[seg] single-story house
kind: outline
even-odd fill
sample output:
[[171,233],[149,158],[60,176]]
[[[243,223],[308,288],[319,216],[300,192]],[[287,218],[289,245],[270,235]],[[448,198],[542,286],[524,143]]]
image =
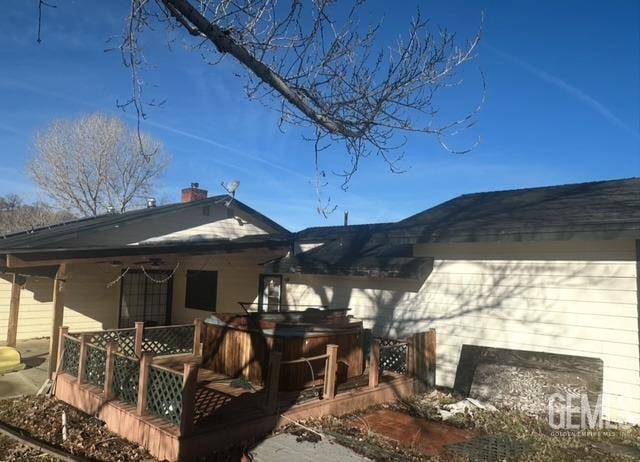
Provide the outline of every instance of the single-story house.
[[437,384],[467,390],[478,361],[515,363],[589,376],[600,381],[606,419],[640,423],[639,269],[640,261],[640,178],[463,195],[395,223],[308,228],[294,234],[236,199],[227,196],[207,197],[207,192],[195,187],[183,189],[183,203],[93,217],[0,238],[0,339],[51,336],[54,349],[58,327],[64,324],[77,331],[131,326],[134,321],[162,324],[183,322],[215,312],[242,312],[246,310],[285,310],[303,307],[347,308],[374,333],[398,338],[433,327],[438,331]]

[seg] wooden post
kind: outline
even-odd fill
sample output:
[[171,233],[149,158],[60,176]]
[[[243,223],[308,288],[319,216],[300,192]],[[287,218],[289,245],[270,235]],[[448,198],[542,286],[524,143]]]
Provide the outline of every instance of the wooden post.
[[427,362],[426,381],[427,386],[432,388],[436,386],[436,330],[432,328],[427,332],[426,337],[426,358]]
[[105,376],[104,379],[104,387],[103,391],[105,399],[113,399],[113,378],[115,359],[115,354],[118,349],[118,342],[107,342],[106,349]]
[[56,373],[59,373],[62,367],[63,363],[64,343],[65,339],[65,335],[68,335],[69,327],[64,326],[59,328],[58,347],[57,352],[58,350],[58,357],[57,362]]
[[372,338],[371,345],[369,363],[369,387],[374,388],[378,387],[380,373],[379,369],[380,359],[380,340]]
[[200,318],[196,318],[194,321],[194,332],[193,355],[198,356],[202,356],[202,343],[201,338],[203,326],[203,320]]
[[85,383],[86,373],[87,345],[89,344],[90,336],[88,335],[81,335],[80,340],[79,362],[78,366],[78,370],[77,383],[80,384]]
[[6,342],[7,346],[16,347],[18,321],[21,289],[25,281],[23,277],[14,273],[12,282],[11,289],[7,334],[7,338]]
[[63,321],[64,299],[64,287],[66,276],[66,264],[63,263],[59,265],[54,281],[53,292],[53,311],[52,328],[49,347],[49,355],[48,378],[52,378],[54,372],[57,368],[59,336],[59,329],[62,325]]
[[149,369],[153,358],[152,352],[145,351],[142,354],[140,361],[138,392],[137,405],[137,415],[141,416],[145,415],[146,409],[147,390],[148,386]]
[[331,399],[335,398],[336,392],[337,366],[337,361],[338,345],[332,344],[328,344],[326,348],[326,352],[329,356],[326,362],[326,365],[324,381],[324,391],[323,395],[324,399]]
[[271,351],[269,361],[266,384],[266,395],[265,412],[268,414],[273,414],[277,411],[279,384],[280,372],[282,353],[278,351]]
[[424,392],[426,389],[435,387],[436,359],[436,330],[430,328],[428,332],[418,333],[413,335],[411,341],[412,352],[411,355],[411,360],[413,364],[413,376],[415,380],[416,387],[416,393]]
[[144,321],[136,321],[135,324],[135,339],[134,350],[136,358],[141,358],[144,336]]
[[183,375],[182,402],[182,410],[180,426],[180,435],[183,436],[192,432],[194,426],[195,406],[198,378],[199,365],[195,362],[188,362],[184,364]]

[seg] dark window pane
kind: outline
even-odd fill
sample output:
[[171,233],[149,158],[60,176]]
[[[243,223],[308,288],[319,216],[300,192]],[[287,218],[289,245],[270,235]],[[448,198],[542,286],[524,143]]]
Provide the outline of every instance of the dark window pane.
[[186,276],[186,296],[185,305],[187,308],[211,311],[215,311],[216,307],[217,287],[217,271],[193,271],[189,270]]

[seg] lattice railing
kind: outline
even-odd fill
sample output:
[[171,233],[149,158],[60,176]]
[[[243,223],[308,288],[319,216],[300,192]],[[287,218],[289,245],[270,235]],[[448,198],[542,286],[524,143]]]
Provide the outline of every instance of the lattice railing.
[[103,387],[105,379],[106,357],[106,349],[90,344],[86,345],[87,350],[85,372],[85,378],[87,382],[99,387]]
[[72,337],[65,335],[64,337],[61,370],[66,373],[74,376],[78,375],[80,351],[80,342]]
[[114,359],[113,376],[113,393],[116,398],[133,405],[137,404],[140,364],[138,360],[120,354],[116,354]]
[[142,344],[142,350],[152,352],[155,356],[190,353],[193,353],[194,335],[195,330],[194,325],[184,325],[180,326],[169,326],[144,328],[144,336]]
[[156,366],[151,366],[149,370],[146,406],[147,411],[164,419],[176,425],[180,425],[183,405],[182,398],[183,375],[170,369],[160,368]]
[[387,370],[402,374],[407,374],[407,366],[408,342],[399,340],[387,338],[379,338],[380,344],[380,370]]
[[105,348],[109,342],[117,342],[119,349],[119,351],[129,356],[135,356],[135,329],[116,329],[90,333],[90,338],[89,343]]
[[74,376],[78,386],[87,383],[102,389],[101,393],[108,400],[116,399],[135,406],[137,415],[153,414],[178,427],[181,435],[193,432],[198,373],[198,361],[185,362],[182,373],[153,363],[156,356],[191,353],[198,355],[202,354],[201,334],[202,330],[202,319],[196,319],[192,325],[167,326],[144,328],[143,323],[136,323],[136,328],[77,334],[68,334],[68,327],[61,327],[58,347],[61,352],[59,370]]

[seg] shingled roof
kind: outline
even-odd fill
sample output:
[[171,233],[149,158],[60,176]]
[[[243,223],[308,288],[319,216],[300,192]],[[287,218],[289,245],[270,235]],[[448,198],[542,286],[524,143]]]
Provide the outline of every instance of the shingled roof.
[[[78,238],[91,235],[98,231],[118,230],[121,226],[154,217],[163,216],[169,218],[173,214],[191,208],[217,204],[227,199],[228,195],[220,195],[201,200],[166,205],[129,211],[122,213],[108,213],[92,217],[88,217],[57,224],[19,232],[0,237],[0,252],[33,249],[53,249],[59,247],[58,243],[62,239],[66,240],[70,237]],[[233,207],[255,217],[275,230],[277,234],[288,237],[291,233],[279,224],[238,200],[233,200]],[[99,241],[91,246],[98,248],[103,247]],[[64,245],[74,247],[73,242],[66,241]]]
[[394,234],[409,236],[420,242],[470,242],[593,239],[631,239],[640,238],[640,178],[625,179],[481,193],[463,195],[412,216],[393,225]]
[[640,178],[629,179],[471,194],[463,195],[395,223],[370,224],[340,227],[309,228],[296,234],[294,239],[307,242],[324,240],[325,244],[307,252],[291,255],[270,263],[266,267],[267,271],[308,274],[331,274],[410,278],[418,278],[430,269],[431,259],[412,256],[413,243],[442,243],[596,239],[640,239]]

